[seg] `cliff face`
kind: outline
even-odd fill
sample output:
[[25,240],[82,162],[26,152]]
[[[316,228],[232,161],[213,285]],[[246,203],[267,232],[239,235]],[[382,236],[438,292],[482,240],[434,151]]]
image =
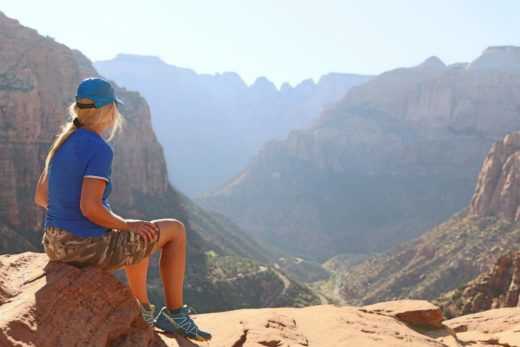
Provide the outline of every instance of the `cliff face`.
[[476,191],[472,199],[471,204],[470,213],[478,217],[491,216],[503,217],[518,220],[520,219],[520,132],[516,132],[505,137],[503,141],[498,142],[494,144],[483,165],[478,181]]
[[[362,261],[346,270],[341,292],[343,299],[353,303],[367,303],[390,298],[402,298],[406,297],[428,299],[433,299],[449,291],[448,300],[452,302],[446,306],[454,314],[458,312],[469,313],[492,308],[517,305],[518,297],[516,268],[518,260],[514,260],[509,256],[500,256],[507,252],[516,252],[520,247],[520,226],[517,214],[520,201],[520,193],[517,188],[520,183],[520,177],[517,172],[519,141],[519,133],[512,133],[493,145],[483,165],[470,207],[416,239],[379,255]],[[465,284],[479,275],[492,270],[491,274],[485,274],[469,285]],[[463,293],[461,288],[468,287]]]
[[[305,305],[319,300],[310,290],[294,282],[289,291],[284,289],[284,282],[270,265],[262,264],[276,258],[273,253],[247,236],[235,225],[224,217],[205,211],[168,183],[166,166],[162,149],[151,127],[150,111],[146,102],[139,94],[115,87],[117,92],[126,103],[120,108],[127,121],[122,134],[113,142],[114,152],[113,176],[114,188],[109,200],[114,211],[125,218],[139,218],[147,220],[162,218],[176,218],[185,223],[187,230],[187,270],[185,280],[185,298],[201,312],[266,304],[275,305]],[[34,30],[24,27],[0,13],[0,172],[3,178],[0,183],[0,254],[42,249],[40,243],[45,211],[34,204],[35,188],[50,146],[61,124],[67,119],[66,108],[73,100],[78,83],[84,78],[98,75],[89,60],[79,52],[73,51],[49,38],[42,37]],[[233,267],[227,273],[230,278],[242,271],[241,287],[250,289],[257,280],[263,279],[263,286],[257,286],[255,291],[228,293],[229,278],[219,281],[211,280],[213,270],[219,272],[220,261],[208,261],[207,252],[225,258]],[[149,276],[151,302],[162,303],[162,290],[158,265],[159,253],[152,255]],[[259,273],[249,270],[263,265],[267,270]],[[258,299],[271,297],[270,301]]]
[[311,128],[291,132],[285,141],[269,141],[243,170],[219,187],[195,200],[206,207],[220,212],[232,218],[245,229],[262,240],[303,257],[316,256],[320,261],[342,253],[366,253],[385,250],[417,236],[446,219],[467,205],[471,197],[482,162],[492,143],[510,132],[520,128],[520,73],[514,69],[470,69],[458,66],[446,66],[436,59],[430,59],[418,66],[389,71],[359,86],[352,88],[342,100],[324,109]]

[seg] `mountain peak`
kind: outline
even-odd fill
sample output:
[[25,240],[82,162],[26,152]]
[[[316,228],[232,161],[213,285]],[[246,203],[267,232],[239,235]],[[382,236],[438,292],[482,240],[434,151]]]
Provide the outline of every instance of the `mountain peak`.
[[259,89],[270,92],[274,91],[275,92],[277,91],[276,86],[268,79],[264,76],[259,76],[251,86],[252,88]]
[[506,70],[520,70],[520,47],[516,46],[493,46],[484,50],[482,54],[471,63],[468,67],[468,69],[477,70],[491,69]]
[[157,56],[147,55],[139,55],[123,53],[119,53],[113,60],[120,62],[135,63],[155,65],[167,65],[161,58]]
[[420,64],[416,66],[416,68],[420,68],[437,69],[442,69],[446,67],[446,66],[442,60],[435,56],[431,56],[424,61]]

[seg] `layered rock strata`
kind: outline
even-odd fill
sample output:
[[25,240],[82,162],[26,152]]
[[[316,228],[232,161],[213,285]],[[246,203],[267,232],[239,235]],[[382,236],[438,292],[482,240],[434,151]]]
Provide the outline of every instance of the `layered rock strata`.
[[476,190],[472,198],[470,212],[477,217],[494,216],[520,220],[520,132],[516,132],[506,136],[503,140],[495,143],[486,158],[479,176]]

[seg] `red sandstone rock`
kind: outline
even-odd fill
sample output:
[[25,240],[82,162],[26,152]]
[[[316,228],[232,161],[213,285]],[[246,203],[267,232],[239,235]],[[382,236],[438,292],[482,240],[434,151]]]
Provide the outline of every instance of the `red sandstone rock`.
[[490,215],[520,220],[520,210],[519,206],[520,198],[520,132],[516,132],[506,136],[503,141],[498,142],[493,145],[483,165],[478,181],[476,190],[472,198],[470,212],[473,215],[481,217]]
[[[491,309],[510,307],[515,307],[519,305],[520,285],[520,252],[513,257],[508,254],[500,256],[497,260],[492,270],[488,273],[484,273],[468,283],[462,294],[463,305],[460,311],[463,314],[475,313]],[[456,312],[458,311],[452,307]]]
[[60,262],[49,262],[46,254],[26,252],[21,254],[0,256],[0,346],[35,346],[42,347],[73,346],[150,346],[153,341],[153,332],[143,320],[137,303],[128,288],[112,275],[97,268],[92,267],[81,269]]
[[440,308],[426,301],[420,300],[397,300],[393,301],[381,302],[373,305],[363,306],[363,309],[369,312],[381,313],[393,316],[406,323],[412,324],[429,326],[437,328],[441,327],[442,313]]
[[[353,307],[341,307],[330,305],[321,305],[302,308],[275,308],[247,309],[198,315],[195,320],[199,325],[208,329],[214,336],[210,343],[211,347],[247,347],[251,346],[338,347],[424,347],[428,346],[443,347],[449,347],[461,346],[456,339],[443,329],[438,329],[443,333],[437,338],[425,335],[411,329],[405,324],[394,317]],[[163,334],[159,334],[160,339],[155,346],[175,346],[178,341]]]
[[458,317],[450,320],[444,321],[443,323],[457,332],[458,338],[464,342],[464,346],[520,346],[520,308],[502,308]]

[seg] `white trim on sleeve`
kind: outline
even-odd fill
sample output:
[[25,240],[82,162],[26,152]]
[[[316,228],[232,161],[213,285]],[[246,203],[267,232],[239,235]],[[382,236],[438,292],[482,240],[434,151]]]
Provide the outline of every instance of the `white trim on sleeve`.
[[91,175],[85,175],[84,178],[88,178],[86,177],[92,178],[96,178],[105,180],[106,182],[110,182],[109,181],[107,178],[99,176]]

